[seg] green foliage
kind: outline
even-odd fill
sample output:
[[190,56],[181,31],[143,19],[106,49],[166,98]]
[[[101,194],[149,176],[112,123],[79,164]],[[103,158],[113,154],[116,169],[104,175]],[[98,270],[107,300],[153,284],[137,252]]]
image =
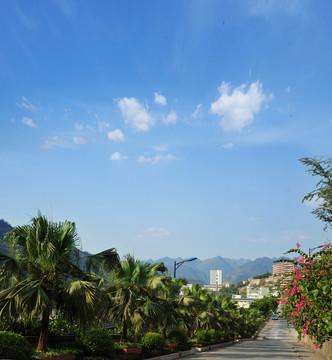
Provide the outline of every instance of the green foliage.
[[34,350],[30,343],[21,335],[12,332],[0,331],[0,358],[4,359],[23,360],[30,360],[34,352]]
[[158,333],[151,332],[146,334],[142,337],[142,343],[145,348],[152,350],[157,349],[155,350],[162,349],[165,345],[165,340],[162,335]]
[[206,343],[210,341],[211,339],[211,335],[209,331],[207,330],[199,330],[195,332],[195,336],[198,342],[201,343]]
[[250,305],[250,308],[253,309],[258,309],[265,317],[271,314],[271,312],[276,310],[278,306],[278,303],[276,299],[272,297],[265,297],[262,299],[257,300]]
[[110,356],[114,353],[116,346],[113,339],[109,333],[106,329],[92,329],[85,332],[85,334],[81,337],[80,342],[84,349],[89,355],[104,356]]
[[174,342],[183,345],[187,343],[188,342],[188,338],[187,334],[183,331],[179,330],[172,330],[167,333],[167,338],[171,340],[171,342]]
[[332,159],[325,159],[316,157],[310,158],[305,157],[299,160],[310,169],[306,170],[313,176],[317,176],[321,178],[316,185],[316,189],[311,192],[304,197],[302,201],[314,201],[317,203],[317,207],[311,212],[320,220],[323,221],[325,231],[328,227],[332,227]]
[[79,330],[78,321],[73,321],[69,319],[68,320],[63,312],[58,312],[57,316],[52,316],[50,320],[49,326],[49,330],[52,334],[57,335],[74,335],[78,334]]
[[46,352],[35,351],[33,357],[35,359],[42,359],[50,357],[54,357],[70,355],[82,356],[83,355],[83,351],[81,349],[73,348],[69,348],[67,349],[50,349]]
[[264,279],[270,277],[272,274],[270,272],[266,272],[265,274],[258,275],[253,277],[253,279]]

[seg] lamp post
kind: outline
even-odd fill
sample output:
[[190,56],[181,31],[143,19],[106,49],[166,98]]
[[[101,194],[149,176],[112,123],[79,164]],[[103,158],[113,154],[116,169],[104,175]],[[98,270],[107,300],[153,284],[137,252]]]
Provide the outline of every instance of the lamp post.
[[321,245],[313,248],[309,248],[309,258],[311,254],[311,250],[312,251],[319,248],[323,248],[325,246]]
[[176,270],[182,265],[184,264],[182,263],[193,261],[197,259],[197,257],[191,257],[193,258],[189,258],[181,261],[180,262],[176,262],[176,259],[174,262],[174,280],[176,277]]

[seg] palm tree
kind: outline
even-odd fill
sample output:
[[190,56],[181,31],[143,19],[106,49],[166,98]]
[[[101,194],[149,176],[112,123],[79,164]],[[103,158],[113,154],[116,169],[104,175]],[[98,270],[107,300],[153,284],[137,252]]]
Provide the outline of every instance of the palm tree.
[[154,290],[160,286],[160,283],[164,277],[156,275],[167,271],[163,263],[152,264],[148,263],[144,263],[136,259],[130,255],[126,255],[124,261],[121,261],[120,266],[111,272],[110,281],[111,285],[107,290],[110,300],[111,305],[110,312],[110,318],[122,327],[121,343],[127,341],[127,331],[129,327],[134,327],[136,333],[142,330],[144,326],[158,315],[161,310],[158,299]]
[[[23,312],[31,314],[31,317],[37,317],[40,321],[40,333],[37,350],[46,351],[50,315],[58,311],[62,311],[69,316],[77,317],[82,323],[92,320],[96,303],[100,303],[101,292],[92,274],[84,271],[79,266],[80,256],[77,247],[78,237],[74,223],[68,221],[56,223],[48,220],[39,211],[37,217],[33,217],[30,224],[16,227],[6,235],[5,240],[10,245],[12,257],[0,253],[0,287],[5,290],[0,291],[0,316],[14,316]],[[118,263],[118,255],[114,249],[110,249],[92,257],[88,263],[89,267],[96,269],[98,262],[109,267]]]

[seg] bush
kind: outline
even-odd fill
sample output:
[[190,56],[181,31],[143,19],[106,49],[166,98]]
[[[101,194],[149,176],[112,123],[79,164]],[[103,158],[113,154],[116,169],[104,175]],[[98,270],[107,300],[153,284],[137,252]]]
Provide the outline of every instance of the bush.
[[165,340],[161,334],[151,332],[146,334],[142,337],[142,343],[145,348],[150,349],[162,349],[165,345]]
[[167,338],[170,339],[171,342],[174,342],[182,345],[187,344],[188,340],[188,337],[186,333],[182,331],[178,330],[172,330],[167,333]]
[[113,339],[109,333],[106,329],[92,329],[85,332],[85,334],[81,337],[80,341],[82,345],[84,350],[89,354],[99,356],[110,356],[114,353],[116,346]]
[[34,352],[34,350],[32,346],[22,335],[7,331],[0,331],[0,358],[6,359],[21,360],[30,360]]
[[205,330],[200,330],[195,332],[195,337],[197,338],[198,342],[202,343],[209,342],[211,338],[209,331]]

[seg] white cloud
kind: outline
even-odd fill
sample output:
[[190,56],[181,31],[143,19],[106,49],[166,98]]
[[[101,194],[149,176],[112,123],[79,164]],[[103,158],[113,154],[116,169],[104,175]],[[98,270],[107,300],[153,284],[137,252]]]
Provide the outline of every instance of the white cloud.
[[164,106],[168,104],[167,103],[166,97],[161,94],[160,94],[156,92],[154,93],[155,99],[155,103],[157,103]]
[[57,148],[68,148],[72,146],[66,141],[62,139],[57,136],[49,136],[44,142],[44,144],[40,147],[48,149]]
[[170,234],[170,232],[166,229],[162,227],[158,228],[154,227],[150,227],[146,229],[145,228],[144,232],[158,236],[169,236]]
[[158,152],[164,152],[168,150],[168,144],[164,144],[162,145],[158,145],[154,146],[154,150]]
[[320,198],[319,197],[315,195],[311,200],[306,200],[305,199],[304,204],[310,207],[317,207],[323,205],[325,203],[324,199]]
[[299,12],[302,8],[305,1],[301,0],[291,0],[293,1],[285,0],[253,0],[248,3],[250,7],[250,12],[255,15],[260,15],[267,16],[274,13],[283,13],[294,14]]
[[160,162],[161,161],[166,161],[171,160],[176,158],[173,155],[169,154],[167,155],[157,155],[153,157],[144,157],[143,155],[139,156],[138,161],[140,163],[141,163],[145,162],[150,163],[154,165]]
[[86,140],[84,138],[80,137],[73,137],[73,142],[78,145],[84,145],[86,144]]
[[251,243],[264,244],[268,242],[269,241],[265,238],[250,238],[252,239],[247,239],[245,240]]
[[110,158],[112,160],[118,161],[121,160],[127,159],[127,156],[123,156],[118,152],[116,152],[112,154]]
[[32,119],[27,117],[23,117],[22,122],[25,125],[32,128],[37,128],[36,124],[34,123]]
[[166,228],[162,227],[156,227],[152,226],[142,231],[143,232],[133,237],[132,240],[143,240],[147,241],[156,239],[157,238],[166,237],[170,236],[170,233]]
[[194,111],[190,116],[195,119],[199,117],[201,115],[202,111],[202,104],[198,104],[195,111]]
[[230,85],[224,81],[218,89],[221,95],[218,100],[211,104],[210,110],[212,114],[222,116],[221,126],[224,131],[232,131],[241,132],[243,128],[251,124],[255,114],[259,112],[263,103],[271,99],[273,95],[265,95],[262,90],[262,84],[258,81],[251,84],[246,93],[246,85],[244,84],[234,89],[230,96],[229,94],[230,90]]
[[74,123],[76,124],[74,126],[76,130],[81,131],[83,129],[83,125],[78,123]]
[[121,130],[117,129],[116,130],[108,132],[108,138],[113,141],[124,141],[124,135]]
[[176,124],[178,116],[177,118],[177,116],[176,112],[173,111],[165,117],[163,117],[163,122],[166,124]]
[[150,127],[154,124],[154,118],[150,115],[145,107],[139,103],[139,101],[135,98],[129,98],[125,97],[117,101],[118,105],[121,111],[123,118],[124,116],[125,123],[133,125],[137,130],[142,131],[148,131]]
[[235,146],[234,145],[233,143],[226,143],[228,144],[223,144],[222,147],[224,149],[231,149]]
[[22,102],[20,103],[16,103],[16,104],[18,107],[27,109],[33,111],[37,110],[37,107],[32,104],[29,100],[24,97],[22,97]]
[[108,122],[104,121],[99,121],[98,119],[98,130],[101,132],[106,129],[110,127],[110,124]]

